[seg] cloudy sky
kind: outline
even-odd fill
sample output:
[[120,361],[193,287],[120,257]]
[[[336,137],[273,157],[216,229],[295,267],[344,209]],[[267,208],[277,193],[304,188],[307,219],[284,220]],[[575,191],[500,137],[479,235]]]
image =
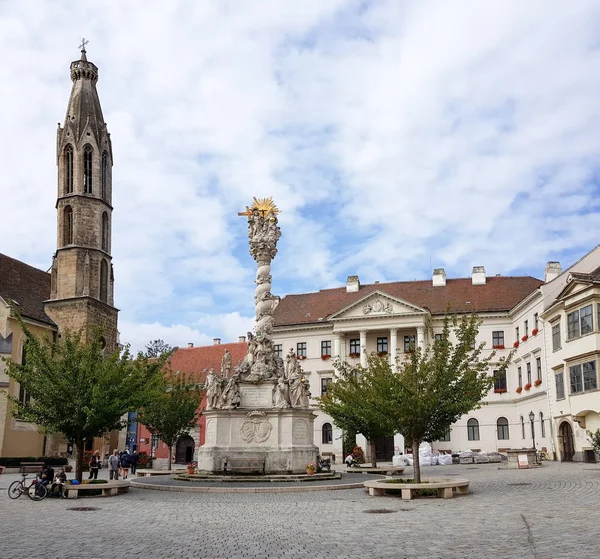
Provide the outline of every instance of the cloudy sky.
[[247,251],[246,222],[236,214],[256,196],[273,196],[283,212],[279,221],[283,232],[273,269],[275,293],[282,295],[342,285],[349,274],[358,274],[362,282],[425,279],[434,267],[445,267],[449,277],[468,277],[473,265],[485,265],[488,274],[530,274],[541,278],[547,259],[568,265],[599,243],[600,77],[600,3],[595,0],[463,1],[339,0],[87,1],[0,0],[0,191],[2,195],[1,252],[47,270],[55,247],[56,122],[63,122],[70,90],[69,63],[78,58],[81,36],[89,38],[88,58],[100,68],[99,93],[113,142],[113,255],[122,340],[139,349],[150,339],[162,338],[174,345],[211,343],[213,336],[231,342],[251,328],[254,263]]

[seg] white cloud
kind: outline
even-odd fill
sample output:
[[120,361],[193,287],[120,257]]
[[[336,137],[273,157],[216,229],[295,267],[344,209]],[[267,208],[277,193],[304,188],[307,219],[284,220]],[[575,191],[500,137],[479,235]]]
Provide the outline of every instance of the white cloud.
[[450,275],[468,275],[472,265],[484,264],[490,273],[540,273],[545,259],[573,260],[598,242],[598,200],[600,51],[597,36],[600,6],[592,0],[549,6],[543,1],[488,3],[475,0],[406,2],[393,1],[215,2],[108,1],[104,4],[30,1],[4,3],[0,9],[0,130],[0,162],[4,212],[0,227],[4,252],[47,269],[55,244],[55,124],[63,119],[69,92],[68,66],[81,33],[90,39],[87,56],[101,68],[98,88],[114,149],[113,253],[122,338],[142,344],[162,336],[175,345],[216,337],[236,339],[253,315],[254,264],[247,252],[244,221],[236,215],[255,196],[274,196],[282,210],[280,251],[273,265],[275,293],[330,287],[356,271],[365,282],[428,277],[430,266],[446,266]]

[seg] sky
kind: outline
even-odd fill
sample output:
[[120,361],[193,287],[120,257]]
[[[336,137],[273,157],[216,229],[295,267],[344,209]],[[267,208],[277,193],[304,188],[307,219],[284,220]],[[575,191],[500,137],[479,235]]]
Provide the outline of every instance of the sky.
[[245,219],[236,215],[256,197],[273,196],[280,209],[281,238],[273,265],[273,292],[281,296],[344,285],[347,276],[358,274],[362,283],[430,279],[433,268],[444,267],[448,277],[468,277],[474,265],[483,265],[489,275],[531,275],[542,278],[548,259],[570,265],[599,243],[600,101],[600,3],[594,0],[513,1],[289,0],[173,0],[87,1],[0,0],[0,191],[3,211],[0,223],[0,252],[47,270],[56,247],[56,123],[64,121],[71,85],[68,65],[79,57],[81,37],[88,39],[87,58],[99,67],[98,91],[113,145],[113,264],[121,340],[138,350],[157,337],[177,346],[235,341],[252,328],[255,264],[248,252]]

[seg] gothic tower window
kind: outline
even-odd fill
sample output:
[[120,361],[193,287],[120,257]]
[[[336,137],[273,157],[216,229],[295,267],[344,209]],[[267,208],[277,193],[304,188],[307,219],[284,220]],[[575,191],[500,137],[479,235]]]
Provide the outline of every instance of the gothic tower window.
[[101,249],[108,253],[108,240],[109,236],[108,229],[109,226],[108,221],[108,216],[107,212],[103,212],[102,217],[101,243]]
[[108,268],[106,260],[102,259],[100,267],[100,300],[106,303],[107,301],[108,275]]
[[92,192],[92,167],[93,151],[92,147],[88,143],[84,147],[84,155],[83,159],[84,165],[84,192],[91,194]]
[[64,188],[65,194],[73,193],[73,148],[69,143],[64,150]]
[[108,170],[108,155],[106,151],[102,153],[101,170],[101,195],[102,199],[106,200],[107,198]]
[[71,206],[65,206],[63,214],[63,245],[68,245],[73,244],[73,211]]

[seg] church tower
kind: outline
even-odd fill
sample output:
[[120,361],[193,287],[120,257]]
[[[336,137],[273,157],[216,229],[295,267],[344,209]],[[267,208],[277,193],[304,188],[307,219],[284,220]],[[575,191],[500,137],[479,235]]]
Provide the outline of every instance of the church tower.
[[117,310],[113,303],[113,272],[111,252],[112,194],[112,169],[113,157],[110,137],[104,120],[96,86],[99,68],[87,60],[84,40],[80,59],[71,63],[70,73],[73,84],[64,124],[58,126],[57,140],[58,191],[56,204],[57,214],[57,249],[53,259],[51,273],[51,297],[45,304],[45,312],[57,325],[60,331],[83,331],[84,338],[95,325],[103,326],[107,349],[115,349],[117,345]]

